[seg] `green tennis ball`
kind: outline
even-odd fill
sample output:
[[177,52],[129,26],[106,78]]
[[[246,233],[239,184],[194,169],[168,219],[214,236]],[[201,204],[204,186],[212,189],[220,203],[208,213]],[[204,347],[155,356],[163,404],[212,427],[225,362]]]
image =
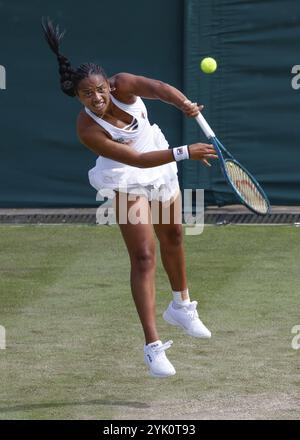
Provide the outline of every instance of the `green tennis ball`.
[[200,64],[201,70],[205,73],[209,74],[215,72],[215,71],[217,68],[217,63],[215,59],[210,57],[203,58]]

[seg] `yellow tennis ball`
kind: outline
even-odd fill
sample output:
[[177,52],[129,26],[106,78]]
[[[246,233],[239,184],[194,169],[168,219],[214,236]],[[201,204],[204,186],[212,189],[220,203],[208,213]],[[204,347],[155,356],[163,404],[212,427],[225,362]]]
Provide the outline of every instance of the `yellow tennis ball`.
[[203,58],[200,64],[201,70],[205,73],[209,74],[215,72],[215,71],[217,68],[217,63],[215,59],[210,57]]

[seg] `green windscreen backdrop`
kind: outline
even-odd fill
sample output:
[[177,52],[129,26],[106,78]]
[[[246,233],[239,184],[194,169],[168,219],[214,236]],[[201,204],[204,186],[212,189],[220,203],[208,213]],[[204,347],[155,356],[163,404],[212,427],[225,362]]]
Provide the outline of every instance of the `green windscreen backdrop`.
[[[76,2],[69,0],[46,2],[35,0],[2,0],[0,4],[0,66],[4,66],[6,73],[6,90],[0,90],[0,207],[79,207],[96,205],[96,193],[87,180],[87,172],[94,164],[96,156],[80,144],[76,136],[75,122],[81,104],[75,99],[69,98],[60,91],[56,60],[43,39],[40,23],[42,16],[49,16],[67,30],[61,52],[69,57],[74,66],[87,61],[97,62],[103,66],[109,76],[124,71],[160,79],[182,89],[189,98],[205,105],[203,113],[222,142],[259,180],[274,204],[295,205],[300,203],[300,184],[299,121],[300,89],[292,88],[293,66],[300,65],[300,2],[295,0],[154,0],[150,2],[137,0],[106,2],[102,1]],[[195,189],[204,187],[206,204],[238,203],[215,163],[210,169],[195,161],[185,161],[179,164],[181,186]],[[159,124],[172,146],[206,140],[195,122],[184,118],[177,109],[158,101],[146,100],[151,122]],[[214,75],[206,75],[199,70],[199,61],[206,56],[217,58],[218,70]]]
[[[103,66],[108,76],[121,72],[128,72],[160,79],[177,87],[182,88],[183,24],[183,0],[120,1],[91,0],[87,2],[68,0],[52,0],[48,2],[37,0],[2,0],[0,4],[0,64],[6,68],[6,90],[0,90],[1,171],[0,176],[0,207],[75,207],[96,205],[96,192],[89,184],[87,174],[96,159],[96,155],[80,144],[76,135],[75,120],[82,105],[74,98],[70,98],[60,91],[57,61],[44,40],[41,25],[41,16],[47,16],[67,30],[62,46],[62,53],[69,57],[74,67],[84,62],[96,62]],[[148,100],[147,105],[151,122],[160,125],[171,145],[177,145],[181,142],[182,128],[182,115],[177,109],[164,103]]]

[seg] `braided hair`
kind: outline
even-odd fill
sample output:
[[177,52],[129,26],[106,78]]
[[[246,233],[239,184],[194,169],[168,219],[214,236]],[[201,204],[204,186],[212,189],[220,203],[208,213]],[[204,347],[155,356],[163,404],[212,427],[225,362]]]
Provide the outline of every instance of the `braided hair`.
[[100,75],[107,79],[107,76],[103,68],[96,64],[92,63],[82,63],[77,69],[73,69],[68,58],[60,53],[60,42],[65,34],[66,31],[60,32],[59,26],[54,27],[50,19],[49,18],[41,20],[45,38],[51,50],[53,51],[57,58],[59,66],[60,81],[61,89],[65,94],[72,97],[76,96],[79,83],[82,80],[93,74]]

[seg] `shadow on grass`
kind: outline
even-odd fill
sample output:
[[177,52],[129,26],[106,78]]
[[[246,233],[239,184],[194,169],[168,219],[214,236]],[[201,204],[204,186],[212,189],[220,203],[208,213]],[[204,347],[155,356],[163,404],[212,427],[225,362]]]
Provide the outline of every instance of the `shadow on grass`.
[[23,411],[41,409],[57,408],[61,407],[72,406],[83,406],[94,405],[117,406],[122,406],[136,408],[151,408],[148,404],[140,402],[128,401],[121,401],[99,400],[91,400],[93,401],[73,402],[69,402],[47,403],[40,404],[18,405],[10,407],[0,407],[0,413],[12,412],[17,411]]

